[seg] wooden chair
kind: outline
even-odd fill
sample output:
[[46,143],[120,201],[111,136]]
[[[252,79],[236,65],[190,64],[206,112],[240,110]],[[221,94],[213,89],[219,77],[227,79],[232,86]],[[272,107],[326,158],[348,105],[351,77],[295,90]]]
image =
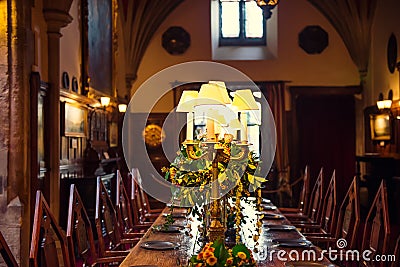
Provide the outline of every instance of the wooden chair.
[[90,221],[80,196],[74,184],[70,185],[70,189],[68,214],[67,231],[67,238],[71,262],[72,267],[76,267],[76,260],[75,251],[78,254],[84,266],[95,266],[101,264],[113,264],[122,262],[126,256],[120,256],[98,257],[96,250],[94,238]]
[[145,214],[154,214],[159,215],[163,210],[163,208],[158,209],[154,209],[151,207],[147,193],[143,190],[141,186],[142,182],[142,178],[141,176],[138,168],[133,168],[132,171],[132,175],[133,177],[136,181],[139,186],[138,185],[138,190]]
[[100,177],[97,177],[97,183],[96,194],[95,221],[98,238],[99,248],[99,256],[102,257],[115,256],[115,251],[120,251],[122,255],[127,255],[129,251],[127,249],[136,244],[140,240],[141,234],[137,235],[134,233],[128,238],[123,238],[118,221],[115,209],[109,196],[107,190],[102,182]]
[[397,239],[396,244],[393,255],[394,255],[395,259],[396,260],[392,262],[391,267],[398,267],[398,261],[400,258],[400,234],[399,237]]
[[2,233],[0,231],[0,252],[2,256],[4,261],[8,267],[18,267],[18,264],[15,259],[4,237]]
[[346,249],[354,249],[356,246],[356,242],[357,234],[359,226],[360,218],[360,212],[359,189],[359,182],[357,177],[355,177],[352,182],[344,199],[339,209],[338,214],[338,219],[336,225],[336,230],[334,235],[324,236],[319,236],[307,235],[307,239],[313,242],[323,243],[327,244],[334,243],[341,238],[346,240],[347,244]]
[[[71,267],[67,242],[65,235],[57,223],[53,215],[50,211],[49,207],[42,194],[38,189],[36,196],[36,200],[34,218],[31,242],[29,260],[29,265],[32,267],[51,267],[58,266]],[[58,251],[56,243],[60,242],[61,254]]]
[[[387,254],[388,250],[390,231],[390,227],[388,207],[387,192],[386,184],[383,179],[374,200],[367,216],[365,225],[364,230],[363,239],[361,247],[361,251],[369,250],[373,252],[371,256],[372,259],[376,255],[383,255]],[[380,262],[373,266],[383,266],[386,264],[384,262]],[[370,266],[371,262],[362,262],[366,266]]]
[[319,214],[321,206],[323,194],[323,169],[322,167],[317,178],[314,185],[313,189],[311,193],[311,200],[309,204],[308,209],[306,213],[298,214],[286,214],[286,217],[292,222],[302,223],[307,222],[317,222],[317,215]]
[[121,227],[121,231],[124,236],[129,236],[129,234],[134,232],[147,230],[152,224],[141,224],[137,225],[133,223],[134,218],[133,217],[133,212],[138,212],[133,210],[131,206],[129,197],[125,187],[124,182],[119,170],[117,170],[116,179],[117,179],[116,184],[116,211],[118,220]]
[[158,214],[147,214],[144,212],[142,203],[140,198],[140,194],[138,188],[138,186],[132,174],[128,172],[128,177],[130,192],[129,191],[130,198],[130,202],[132,211],[133,219],[133,224],[136,225],[142,225],[150,227],[158,216],[156,215]]
[[305,168],[304,172],[301,177],[303,182],[303,185],[302,190],[300,194],[299,200],[299,204],[297,208],[294,208],[282,207],[278,209],[285,215],[288,214],[296,213],[303,214],[307,209],[309,201],[310,193],[310,185],[309,168],[308,164]]
[[360,219],[360,211],[359,188],[359,181],[357,177],[355,177],[352,182],[343,202],[342,203],[339,210],[338,222],[337,225],[339,226],[336,231],[336,239],[343,238],[347,240],[347,249],[353,249],[356,245],[356,241],[357,235]]
[[335,170],[334,170],[323,200],[321,211],[318,215],[318,220],[316,224],[312,223],[306,224],[307,223],[301,224],[293,224],[298,227],[303,229],[303,234],[307,235],[309,231],[311,235],[322,235],[333,236],[335,229],[335,219],[337,202],[336,193],[336,179]]

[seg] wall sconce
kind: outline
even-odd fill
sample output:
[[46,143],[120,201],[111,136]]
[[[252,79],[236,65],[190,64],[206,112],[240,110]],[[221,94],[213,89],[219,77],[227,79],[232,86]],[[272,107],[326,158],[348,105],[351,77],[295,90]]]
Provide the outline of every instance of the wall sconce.
[[127,105],[125,104],[118,104],[118,109],[120,113],[122,113],[126,112],[127,109]]
[[101,106],[105,108],[110,104],[110,97],[102,97],[100,98]]
[[381,93],[379,94],[379,98],[377,102],[377,106],[379,110],[381,110],[390,109],[392,104],[393,94],[392,88],[391,90],[390,88],[388,95],[388,99],[384,100],[383,98],[383,94]]

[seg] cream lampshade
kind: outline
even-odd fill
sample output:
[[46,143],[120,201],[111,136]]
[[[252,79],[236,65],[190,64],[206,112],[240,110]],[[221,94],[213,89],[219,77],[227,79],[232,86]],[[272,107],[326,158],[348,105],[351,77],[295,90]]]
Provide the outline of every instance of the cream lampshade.
[[220,90],[224,100],[224,104],[231,104],[232,102],[228,94],[227,88],[226,87],[225,82],[221,81],[209,81],[209,84],[214,84],[218,85],[218,89]]
[[196,91],[190,90],[187,90],[183,91],[177,107],[176,110],[176,112],[193,112],[194,108],[194,107],[196,104],[199,93]]
[[259,109],[258,106],[250,89],[245,89],[241,90],[237,90],[235,93],[234,98],[232,104],[232,108],[233,108],[238,111],[257,110]]
[[242,142],[247,142],[247,115],[248,117],[247,111],[254,110],[259,110],[258,106],[250,89],[246,89],[242,90],[237,90],[235,93],[232,105],[232,108],[236,110],[241,112],[240,115],[240,120],[242,128],[241,131],[241,138],[240,138]]
[[228,98],[230,102],[230,100],[230,99],[226,90],[226,88],[222,88],[222,87],[216,84],[203,84],[200,89],[198,97],[197,105],[220,105],[229,104],[231,103],[226,103]]
[[196,104],[198,96],[198,91],[187,90],[183,91],[177,107],[175,112],[187,112],[186,133],[186,140],[193,140],[194,122],[194,108]]

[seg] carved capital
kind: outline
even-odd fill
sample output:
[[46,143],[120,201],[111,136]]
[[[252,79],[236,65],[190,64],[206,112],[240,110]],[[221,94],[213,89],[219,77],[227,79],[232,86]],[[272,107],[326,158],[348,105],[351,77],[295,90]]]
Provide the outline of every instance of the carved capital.
[[58,34],[61,38],[60,29],[66,26],[71,22],[73,18],[69,15],[69,13],[62,10],[54,9],[44,9],[43,11],[44,17],[47,23],[48,29],[48,33],[54,33]]
[[137,75],[135,74],[126,74],[125,78],[126,84],[126,86],[128,90],[129,92],[130,90],[131,89],[133,84],[137,77]]

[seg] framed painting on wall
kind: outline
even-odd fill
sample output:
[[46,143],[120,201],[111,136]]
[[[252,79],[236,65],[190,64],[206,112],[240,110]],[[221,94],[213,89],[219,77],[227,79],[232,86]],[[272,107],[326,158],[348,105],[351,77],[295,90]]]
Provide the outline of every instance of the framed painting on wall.
[[86,136],[86,110],[82,108],[75,106],[65,102],[61,102],[61,106],[60,110],[61,116],[61,135],[66,136],[82,137]]
[[82,13],[83,41],[83,77],[84,85],[82,90],[87,95],[87,89],[90,88],[108,95],[112,95],[112,80],[113,72],[112,68],[113,48],[112,39],[113,41],[113,23],[114,9],[115,11],[113,0],[82,0]]
[[370,117],[371,139],[375,141],[386,141],[391,140],[391,134],[392,130],[391,123],[390,115],[388,113],[385,113],[381,114],[371,114]]
[[118,145],[118,124],[119,123],[113,122],[110,123],[109,134],[109,143],[110,147],[117,147]]

